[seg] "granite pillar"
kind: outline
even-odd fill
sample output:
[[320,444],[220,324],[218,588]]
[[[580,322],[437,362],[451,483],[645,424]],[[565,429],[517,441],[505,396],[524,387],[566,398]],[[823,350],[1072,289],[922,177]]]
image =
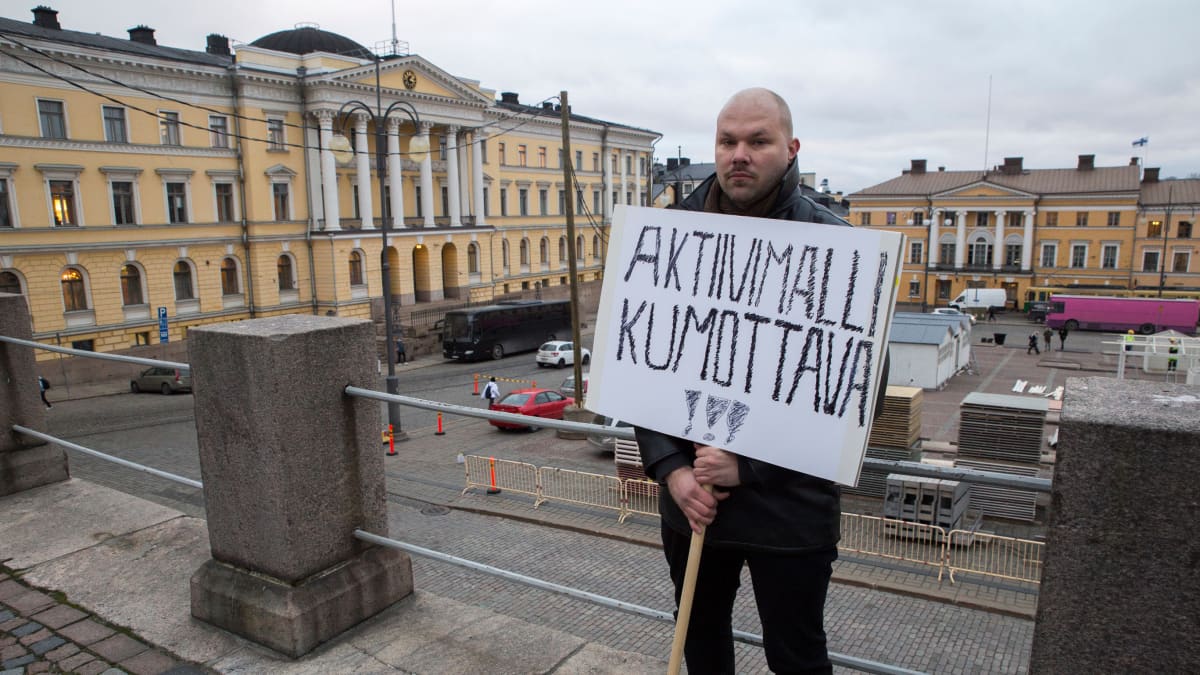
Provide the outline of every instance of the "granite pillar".
[[1200,660],[1200,542],[1194,534],[1200,511],[1196,482],[1200,466],[1200,390],[1184,385],[1096,377],[1067,379],[1060,429],[1045,561],[1032,649],[1031,673],[1196,672]]
[[412,593],[411,563],[406,553],[367,545],[353,537],[356,527],[387,536],[383,456],[378,446],[379,408],[373,401],[348,397],[342,390],[347,384],[368,388],[376,383],[373,324],[366,320],[292,315],[193,328],[189,333],[189,359],[192,366],[196,424],[212,557],[191,578],[192,615],[293,657],[301,655]]
[[[40,396],[34,348],[0,342],[0,496],[12,494],[69,478],[67,457],[63,448],[13,431],[12,426],[17,424],[41,431],[46,430],[46,410]],[[32,340],[31,318],[25,295],[0,293],[0,335],[27,340]]]

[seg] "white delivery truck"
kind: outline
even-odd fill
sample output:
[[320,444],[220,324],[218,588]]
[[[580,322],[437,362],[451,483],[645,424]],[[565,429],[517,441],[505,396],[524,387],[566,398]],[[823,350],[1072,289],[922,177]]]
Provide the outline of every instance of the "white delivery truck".
[[991,308],[1004,309],[1007,303],[1007,295],[1004,289],[975,288],[966,290],[949,303],[950,307],[966,312],[970,310],[981,310],[985,312]]

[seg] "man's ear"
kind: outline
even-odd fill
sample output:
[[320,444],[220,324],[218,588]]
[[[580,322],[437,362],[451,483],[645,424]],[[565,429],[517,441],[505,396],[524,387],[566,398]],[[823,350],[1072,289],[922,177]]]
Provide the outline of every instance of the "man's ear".
[[800,148],[800,142],[797,138],[792,138],[788,144],[788,149],[789,153],[788,155],[789,161],[794,160]]

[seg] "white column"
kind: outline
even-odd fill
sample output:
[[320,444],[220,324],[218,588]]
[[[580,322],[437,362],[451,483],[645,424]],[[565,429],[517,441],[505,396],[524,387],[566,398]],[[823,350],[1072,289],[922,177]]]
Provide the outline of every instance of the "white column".
[[993,253],[993,269],[1000,270],[1003,266],[1005,255],[1005,246],[1004,242],[1005,232],[1005,225],[1006,211],[995,211],[996,220],[995,243]]
[[939,228],[943,213],[940,209],[932,210],[929,234],[929,241],[927,242],[928,254],[927,258],[929,267],[935,267],[939,264],[940,248],[939,240],[940,236],[940,232]]
[[641,162],[640,153],[635,153],[633,162],[635,174],[635,205],[642,206],[642,183]]
[[964,268],[966,257],[966,227],[967,211],[956,211],[956,244],[955,267],[959,269]]
[[331,111],[320,110],[316,113],[319,122],[321,151],[320,160],[322,194],[324,209],[324,230],[329,231],[340,230],[336,161],[331,148],[332,136],[332,123],[334,115]]
[[448,214],[451,227],[462,227],[460,209],[461,203],[459,178],[458,145],[458,127],[450,126],[447,130],[447,148],[446,159],[447,173],[446,180],[448,192]]
[[400,153],[399,131],[400,121],[394,118],[389,118],[387,130],[387,159],[390,205],[391,205],[391,228],[404,228],[404,215],[402,165]]
[[618,191],[618,204],[626,204],[627,180],[626,162],[628,154],[624,151],[618,152],[618,158],[620,177],[620,187]]
[[471,202],[472,192],[469,173],[470,161],[468,154],[470,148],[466,132],[455,134],[454,139],[457,152],[458,166],[460,167],[458,184],[460,199],[460,215],[472,215]]
[[486,226],[486,205],[484,201],[484,177],[482,160],[483,144],[486,143],[487,135],[483,130],[476,130],[473,135],[472,154],[472,186],[474,197],[474,206],[475,226]]
[[1032,271],[1032,261],[1034,240],[1033,236],[1034,214],[1034,210],[1026,210],[1024,213],[1024,226],[1022,250],[1022,271]]
[[363,112],[354,114],[356,142],[356,172],[358,187],[358,204],[361,221],[361,227],[365,230],[374,228],[373,217],[370,165],[369,138],[367,131],[369,116]]
[[602,204],[606,206],[603,215],[603,219],[606,223],[611,220],[613,208],[612,199],[612,153],[610,151],[603,154],[603,187]]
[[428,145],[432,123],[422,122],[419,134],[430,149],[422,159],[420,169],[420,187],[421,195],[420,202],[422,206],[423,214],[422,226],[427,227],[434,227],[434,206],[432,172],[432,160],[433,148]]

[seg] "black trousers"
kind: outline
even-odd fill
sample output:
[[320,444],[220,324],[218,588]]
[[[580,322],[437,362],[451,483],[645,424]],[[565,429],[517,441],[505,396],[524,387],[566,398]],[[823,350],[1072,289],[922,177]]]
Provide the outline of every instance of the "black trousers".
[[[703,550],[684,652],[689,674],[735,673],[732,628],[732,609],[739,585],[743,564],[748,565],[763,630],[764,648],[769,668],[775,673],[829,673],[833,671],[828,656],[823,621],[824,608],[833,562],[838,557],[836,548],[800,554],[784,555],[705,546]],[[691,537],[677,533],[663,522],[662,531],[664,550],[674,584],[677,607],[681,595]]]

